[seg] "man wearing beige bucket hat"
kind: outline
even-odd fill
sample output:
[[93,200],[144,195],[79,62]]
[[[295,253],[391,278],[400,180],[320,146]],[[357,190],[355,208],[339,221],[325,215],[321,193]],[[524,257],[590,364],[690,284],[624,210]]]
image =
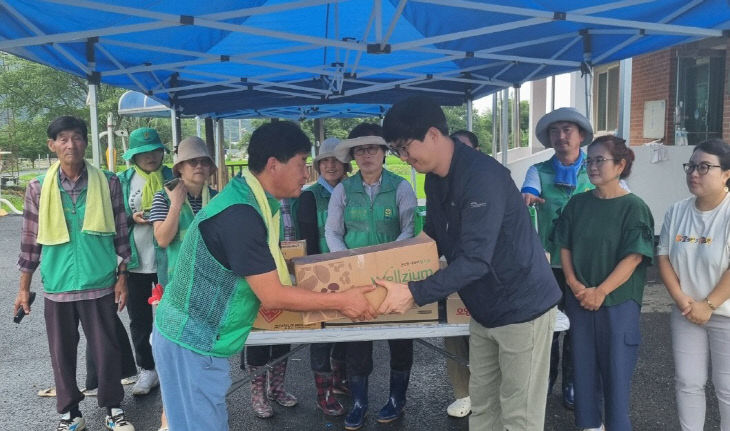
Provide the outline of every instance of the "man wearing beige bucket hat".
[[132,391],[133,395],[147,395],[159,382],[149,340],[152,328],[152,309],[147,301],[152,287],[157,283],[157,257],[153,237],[153,227],[148,219],[152,204],[154,194],[161,189],[164,182],[171,179],[173,175],[169,167],[162,165],[164,155],[167,150],[162,143],[156,130],[152,128],[138,128],[129,134],[129,149],[121,156],[132,163],[131,167],[118,174],[122,187],[129,228],[129,238],[132,254],[128,265],[129,275],[127,280],[128,290],[128,313],[130,320],[130,331],[139,373]]

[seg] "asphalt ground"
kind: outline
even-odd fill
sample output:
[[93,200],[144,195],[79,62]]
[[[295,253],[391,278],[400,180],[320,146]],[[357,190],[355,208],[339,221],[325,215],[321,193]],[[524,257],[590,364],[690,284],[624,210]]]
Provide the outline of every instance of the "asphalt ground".
[[[20,216],[0,217],[0,311],[0,341],[0,431],[54,430],[60,415],[56,414],[55,398],[39,398],[37,391],[54,385],[43,316],[42,290],[38,272],[31,288],[40,295],[31,312],[18,326],[12,322],[12,306],[18,287],[19,273],[16,268],[21,224]],[[669,298],[652,270],[642,312],[642,341],[639,360],[633,382],[631,415],[635,431],[679,431],[673,387],[673,366],[669,328]],[[388,398],[388,344],[380,341],[375,344],[375,370],[371,376],[370,391],[370,412],[364,429],[380,431],[401,430],[405,431],[426,430],[464,431],[468,429],[468,420],[449,418],[445,411],[452,399],[452,392],[446,377],[445,358],[416,342],[412,373],[404,418],[387,425],[377,423],[373,417]],[[288,390],[298,397],[300,403],[292,408],[274,407],[275,416],[267,420],[256,419],[250,410],[250,396],[247,385],[233,393],[228,400],[230,430],[294,431],[343,430],[343,419],[326,417],[314,407],[315,387],[309,364],[307,348],[295,353],[289,364],[286,383]],[[161,406],[159,390],[155,389],[148,396],[136,397],[131,395],[131,386],[125,386],[126,396],[122,406],[138,431],[157,431]],[[555,393],[548,397],[545,430],[575,430],[572,412],[562,407],[557,383]],[[104,410],[98,407],[95,398],[89,396],[80,405],[90,431],[103,430]],[[719,430],[719,414],[712,387],[708,385],[708,406],[705,430]],[[77,373],[77,380],[82,388],[85,377],[83,337],[78,350],[80,367]],[[240,368],[240,357],[231,358],[232,381],[248,376]],[[127,312],[123,311],[120,317],[128,325]],[[351,406],[348,398],[340,398],[346,407]],[[438,346],[443,346],[441,339],[430,339]]]

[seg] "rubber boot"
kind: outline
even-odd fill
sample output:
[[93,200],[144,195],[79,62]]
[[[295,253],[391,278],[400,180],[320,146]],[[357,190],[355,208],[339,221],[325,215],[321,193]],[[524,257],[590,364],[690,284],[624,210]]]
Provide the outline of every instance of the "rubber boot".
[[297,403],[297,398],[293,395],[285,391],[284,386],[285,377],[286,373],[287,361],[283,360],[275,365],[268,371],[268,383],[267,398],[272,401],[276,401],[280,405],[284,407],[294,407]]
[[363,426],[368,406],[368,375],[356,375],[354,376],[349,376],[348,383],[353,400],[353,404],[352,409],[345,419],[345,430],[359,430]]
[[404,408],[406,403],[406,393],[409,381],[410,371],[399,371],[391,369],[390,376],[390,396],[388,401],[378,414],[377,421],[381,423],[389,423],[402,417]]
[[248,366],[247,370],[251,378],[251,396],[252,408],[256,416],[263,419],[273,417],[273,409],[266,395],[266,385],[267,381],[266,372],[263,367],[257,366]]
[[332,379],[333,379],[332,373],[315,372],[314,374],[317,393],[316,405],[325,415],[332,416],[341,416],[345,412],[343,407],[337,399],[333,395]]
[[340,394],[349,395],[350,391],[348,387],[346,372],[346,362],[332,359],[331,362],[332,371],[333,393],[336,394]]

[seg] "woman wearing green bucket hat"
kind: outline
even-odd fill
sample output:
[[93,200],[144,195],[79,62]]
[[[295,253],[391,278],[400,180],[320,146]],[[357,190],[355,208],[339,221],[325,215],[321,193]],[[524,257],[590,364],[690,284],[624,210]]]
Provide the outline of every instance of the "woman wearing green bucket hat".
[[134,395],[147,395],[151,389],[159,384],[149,340],[153,319],[151,307],[147,301],[152,287],[157,283],[157,258],[152,225],[148,220],[154,194],[161,189],[165,181],[173,178],[172,170],[161,164],[166,150],[154,128],[138,128],[129,135],[129,148],[122,156],[125,160],[132,161],[132,167],[118,174],[123,189],[125,209],[128,217],[129,239],[132,251],[132,256],[128,265],[128,312],[130,320],[130,329],[137,365],[141,369],[132,391]]

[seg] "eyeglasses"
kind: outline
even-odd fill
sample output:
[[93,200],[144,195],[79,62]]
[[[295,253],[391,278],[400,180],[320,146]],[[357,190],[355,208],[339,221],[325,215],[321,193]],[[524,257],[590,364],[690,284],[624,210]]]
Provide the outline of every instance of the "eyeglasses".
[[192,167],[196,167],[199,165],[204,166],[202,167],[207,167],[211,166],[211,162],[209,158],[205,157],[200,157],[202,158],[198,158],[187,160],[186,163],[187,163]]
[[606,158],[599,156],[600,157],[592,158],[586,158],[585,162],[587,166],[596,165],[596,167],[600,167],[604,164],[603,163],[609,160],[615,160],[617,159],[610,158]]
[[698,164],[690,163],[684,163],[683,168],[687,176],[696,170],[699,175],[706,175],[709,171],[710,168],[721,168],[721,165],[712,165],[708,163],[703,162]]
[[380,145],[369,145],[367,146],[358,146],[353,149],[353,154],[358,156],[362,156],[366,153],[370,155],[374,155],[377,154],[378,150],[380,149]]
[[394,145],[390,146],[390,149],[391,153],[397,157],[409,157],[408,148],[410,146],[413,141],[414,140],[411,140],[409,141],[403,145]]

